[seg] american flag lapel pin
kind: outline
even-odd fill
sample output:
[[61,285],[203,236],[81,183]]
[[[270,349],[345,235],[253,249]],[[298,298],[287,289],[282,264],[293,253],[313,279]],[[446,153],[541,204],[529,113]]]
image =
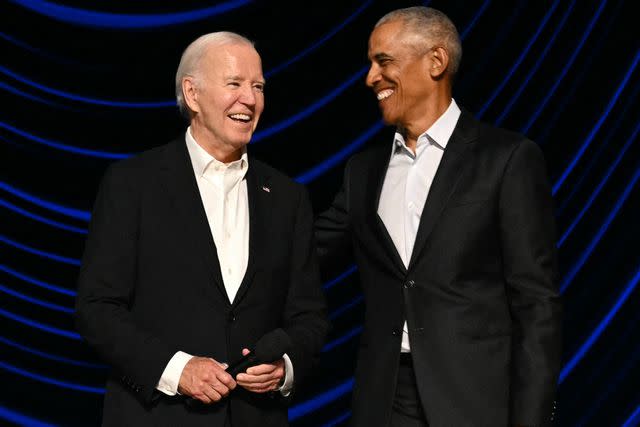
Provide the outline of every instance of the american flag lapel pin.
[[270,193],[270,188],[266,186],[263,185],[262,188],[262,190],[268,193]]

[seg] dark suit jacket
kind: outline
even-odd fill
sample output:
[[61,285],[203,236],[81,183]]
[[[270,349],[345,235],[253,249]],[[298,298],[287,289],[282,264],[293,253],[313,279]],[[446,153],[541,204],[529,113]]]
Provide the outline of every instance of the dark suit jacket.
[[351,249],[357,263],[366,306],[364,328],[360,341],[353,401],[353,420],[355,426],[384,426],[389,420],[398,364],[403,323],[407,320],[418,390],[430,427],[501,426],[517,423],[544,427],[550,423],[555,387],[560,367],[560,302],[555,280],[555,249],[552,201],[541,152],[535,144],[516,134],[481,124],[464,111],[446,148],[426,201],[409,266],[405,267],[377,211],[380,194],[391,151],[391,134],[383,143],[352,157],[346,167],[343,186],[329,210],[320,215],[315,224],[322,269],[327,271]]
[[228,362],[240,358],[242,347],[252,347],[263,334],[276,328],[284,328],[294,343],[290,355],[297,385],[308,374],[321,349],[327,327],[312,232],[312,211],[304,188],[258,160],[250,157],[247,178],[250,224],[249,257],[246,274],[232,305],[229,301],[223,283],[215,246],[206,217],[184,139],[169,144],[116,164],[107,171],[97,198],[79,280],[77,304],[77,326],[82,335],[113,368],[106,390],[103,425],[111,426],[223,426],[229,404],[234,426],[287,426],[287,412],[283,400],[276,395],[252,394],[239,387],[220,403],[193,409],[186,405],[182,396],[169,397],[154,389],[173,353],[179,350]]

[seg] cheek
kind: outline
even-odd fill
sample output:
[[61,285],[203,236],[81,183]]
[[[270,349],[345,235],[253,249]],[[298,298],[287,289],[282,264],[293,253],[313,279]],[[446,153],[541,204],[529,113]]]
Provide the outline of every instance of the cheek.
[[225,113],[233,107],[236,103],[238,99],[237,95],[233,93],[222,92],[215,98],[214,102],[215,108],[221,112]]
[[259,115],[261,114],[264,109],[265,105],[264,95],[262,93],[258,93],[255,95],[255,99],[254,114]]

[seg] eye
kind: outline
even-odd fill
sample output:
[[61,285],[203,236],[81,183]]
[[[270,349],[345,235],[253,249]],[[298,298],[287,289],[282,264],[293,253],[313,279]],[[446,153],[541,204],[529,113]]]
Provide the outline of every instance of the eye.
[[231,81],[233,82],[228,82],[227,85],[229,86],[236,87],[240,87],[240,83],[239,82]]
[[262,84],[255,84],[254,86],[254,90],[255,89],[260,92],[264,92],[264,85]]

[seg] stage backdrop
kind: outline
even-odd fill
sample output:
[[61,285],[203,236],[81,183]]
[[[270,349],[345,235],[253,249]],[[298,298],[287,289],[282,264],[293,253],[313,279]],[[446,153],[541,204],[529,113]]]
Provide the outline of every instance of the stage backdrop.
[[[391,9],[420,3],[377,1],[151,1],[5,0],[0,7],[0,92],[3,100],[0,124],[0,424],[87,426],[99,424],[106,368],[78,336],[72,321],[77,273],[97,184],[108,164],[166,142],[185,131],[174,102],[174,74],[183,48],[200,34],[230,29],[254,39],[262,56],[267,83],[265,112],[249,150],[309,186],[316,212],[326,207],[337,189],[346,159],[369,143],[383,128],[374,96],[365,86],[367,38],[376,20]],[[448,14],[458,26],[464,45],[463,60],[454,99],[485,121],[524,133],[542,147],[548,164],[556,206],[561,273],[559,280],[565,303],[564,361],[559,387],[557,426],[637,426],[640,398],[640,272],[638,187],[639,168],[639,35],[635,2],[619,0],[491,1],[442,0],[427,2]],[[361,326],[363,303],[354,266],[325,284],[332,327],[314,383],[297,394],[289,413],[293,426],[323,426],[343,424],[348,420],[354,360]]]

